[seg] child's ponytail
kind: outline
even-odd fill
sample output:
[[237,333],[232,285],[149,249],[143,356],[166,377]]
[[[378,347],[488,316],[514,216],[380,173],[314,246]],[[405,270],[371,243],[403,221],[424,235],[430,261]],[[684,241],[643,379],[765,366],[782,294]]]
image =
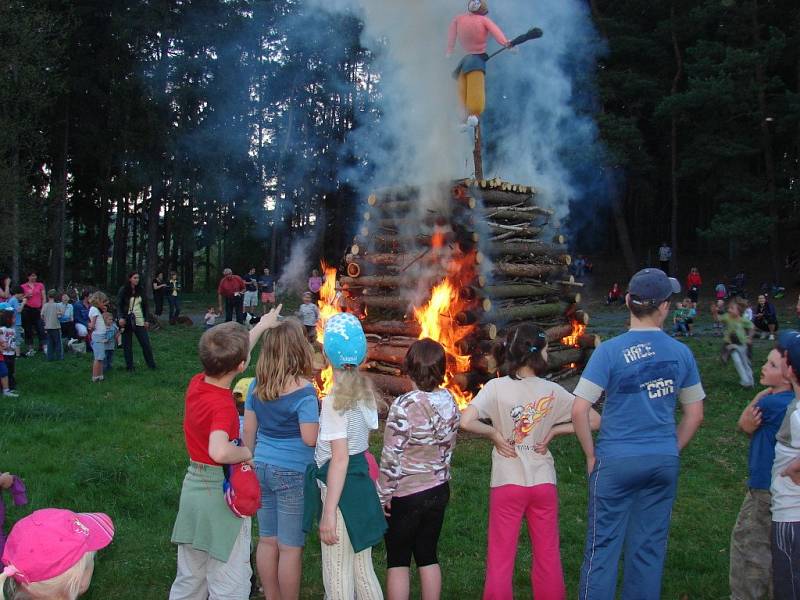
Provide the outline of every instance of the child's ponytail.
[[493,353],[499,365],[502,365],[502,371],[514,379],[518,379],[517,372],[523,367],[528,367],[538,376],[544,375],[547,371],[547,361],[543,353],[547,346],[547,337],[545,331],[540,327],[530,324],[521,324],[511,329],[508,333],[504,342],[496,347]]
[[332,393],[334,397],[334,409],[338,411],[346,411],[357,407],[360,403],[369,408],[377,408],[377,402],[376,393],[372,381],[368,378],[355,366],[346,365],[342,368],[334,371],[334,381]]

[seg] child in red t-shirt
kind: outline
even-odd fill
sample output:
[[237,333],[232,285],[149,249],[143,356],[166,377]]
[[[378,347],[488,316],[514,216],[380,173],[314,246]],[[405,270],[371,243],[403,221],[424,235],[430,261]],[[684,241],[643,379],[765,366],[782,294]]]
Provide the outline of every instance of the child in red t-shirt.
[[281,306],[265,314],[250,332],[242,324],[231,322],[208,329],[201,338],[198,351],[204,371],[191,379],[185,398],[184,433],[190,464],[182,486],[179,509],[171,539],[178,544],[177,574],[169,595],[170,600],[191,599],[202,597],[240,599],[245,600],[249,597],[251,571],[250,560],[251,518],[238,518],[229,508],[223,493],[223,465],[252,461],[252,453],[246,446],[236,444],[240,436],[239,418],[230,388],[233,379],[247,368],[252,350],[264,332],[277,324]]

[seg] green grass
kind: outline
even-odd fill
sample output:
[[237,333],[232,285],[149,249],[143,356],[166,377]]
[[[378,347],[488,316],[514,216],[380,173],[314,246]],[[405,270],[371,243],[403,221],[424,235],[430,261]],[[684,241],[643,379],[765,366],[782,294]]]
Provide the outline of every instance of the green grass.
[[[46,363],[41,356],[18,361],[19,399],[2,399],[0,449],[0,468],[20,474],[27,483],[31,505],[9,508],[9,520],[16,520],[37,508],[56,506],[82,511],[104,511],[112,515],[118,531],[114,543],[100,555],[88,599],[165,598],[174,575],[176,551],[169,540],[187,460],[181,426],[184,390],[190,376],[199,369],[195,350],[200,328],[173,328],[152,334],[158,371],[144,370],[141,356],[136,348],[137,372],[113,371],[103,384],[90,384],[90,356],[69,356],[61,363]],[[729,534],[745,490],[747,439],[734,431],[737,415],[753,394],[739,389],[732,365],[724,367],[717,362],[719,338],[701,337],[689,341],[699,363],[707,395],[705,424],[683,456],[679,495],[673,517],[664,584],[664,598],[727,598]],[[482,587],[485,552],[490,449],[483,440],[461,438],[455,452],[451,501],[440,545],[445,598],[477,598]],[[561,547],[570,598],[575,596],[586,525],[586,480],[582,455],[574,438],[560,438],[552,444],[559,479]],[[322,598],[319,540],[311,535],[305,550],[302,598]],[[531,553],[527,535],[521,535],[514,583],[517,597],[530,598],[529,571]],[[622,313],[603,314],[606,336],[622,328]],[[753,364],[759,369],[768,350],[767,342],[757,342]],[[379,578],[384,579],[385,565],[382,545],[373,554]],[[373,437],[373,450],[379,452],[380,435]],[[117,369],[123,357],[117,352]]]

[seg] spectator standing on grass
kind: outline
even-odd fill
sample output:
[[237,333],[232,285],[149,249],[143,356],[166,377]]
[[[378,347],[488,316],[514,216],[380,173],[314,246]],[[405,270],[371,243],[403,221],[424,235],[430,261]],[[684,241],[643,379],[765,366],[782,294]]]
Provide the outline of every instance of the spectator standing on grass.
[[305,292],[302,297],[302,304],[298,307],[297,315],[305,329],[308,340],[313,343],[316,339],[316,327],[320,317],[319,307],[314,303],[311,292]]
[[765,386],[744,409],[738,421],[738,428],[751,437],[749,450],[747,491],[731,535],[729,579],[732,599],[753,600],[770,597],[772,573],[770,548],[771,504],[770,488],[772,467],[775,457],[776,435],[794,394],[787,376],[780,350],[772,349],[761,371],[760,383]]
[[17,336],[15,320],[18,315],[13,307],[8,303],[4,302],[0,302],[0,323],[3,325],[0,328],[0,335],[4,344],[2,352],[8,373],[9,390],[16,390],[15,366],[16,359],[19,354],[19,350],[17,344]]
[[446,355],[441,345],[429,338],[412,343],[404,360],[404,369],[415,385],[415,390],[400,396],[392,403],[387,417],[377,485],[380,500],[387,518],[388,528],[384,537],[387,556],[387,596],[393,600],[401,600],[410,598],[410,569],[412,556],[417,567],[423,598],[439,598],[441,591],[441,572],[438,559],[438,543],[450,494],[449,482],[451,478],[450,466],[460,421],[460,412],[451,393],[442,387],[446,369]]
[[660,269],[666,274],[669,275],[670,264],[672,257],[672,250],[665,240],[661,245],[658,250],[658,257]]
[[155,316],[160,317],[163,313],[163,306],[165,294],[167,293],[167,284],[164,280],[164,273],[160,270],[156,275],[152,282],[152,287],[154,303],[154,312]]
[[84,339],[88,336],[89,313],[91,307],[90,300],[91,292],[88,290],[83,290],[80,295],[80,299],[73,304],[73,317],[75,324],[76,335],[78,339]]
[[145,362],[150,369],[156,368],[149,337],[149,315],[147,299],[140,281],[140,274],[134,271],[129,274],[126,284],[121,287],[118,294],[117,306],[120,328],[123,332],[122,337],[123,350],[127,371],[134,371],[132,338],[135,336],[141,348]]
[[308,280],[308,290],[312,293],[314,300],[319,300],[319,293],[322,286],[324,280],[320,275],[318,270],[314,269],[311,275]]
[[[705,395],[691,350],[662,331],[663,324],[669,313],[671,295],[680,291],[679,283],[658,269],[645,269],[632,276],[626,298],[631,324],[628,332],[604,342],[591,356],[576,388],[572,416],[575,430],[585,454],[589,476],[588,528],[578,595],[580,600],[613,599],[615,594],[620,553],[625,553],[622,598],[659,598],[672,509],[676,495],[680,452],[691,440],[703,420],[703,402]],[[599,436],[596,446],[591,434],[589,411],[604,393],[605,399]],[[679,400],[683,415],[676,428],[674,414]]]
[[773,592],[775,600],[795,600],[800,586],[800,413],[797,408],[800,391],[800,332],[788,331],[781,335],[778,350],[782,352],[784,373],[792,387],[793,397],[786,409],[785,415],[776,435],[775,458],[772,467],[770,492],[772,524],[771,528],[772,574]]
[[169,306],[169,323],[172,325],[176,324],[180,313],[180,294],[181,286],[178,280],[177,272],[171,270],[170,274],[170,278],[166,288],[167,298]]
[[698,301],[701,285],[702,287],[702,279],[700,275],[698,267],[692,267],[686,278],[687,294],[689,298],[692,302],[695,308]]
[[251,518],[236,516],[226,500],[223,489],[224,465],[237,465],[253,459],[252,452],[246,446],[233,443],[240,439],[239,417],[230,387],[234,379],[248,367],[251,352],[264,332],[278,323],[279,308],[262,317],[249,333],[240,323],[225,323],[208,330],[201,336],[198,351],[203,371],[192,377],[185,395],[183,430],[189,463],[182,485],[178,512],[170,540],[177,545],[177,572],[169,594],[169,600],[196,600],[203,598],[245,600],[249,597],[252,571],[250,564]]
[[262,312],[266,313],[268,309],[274,305],[276,301],[276,285],[274,276],[271,275],[269,268],[263,268],[263,274],[259,276],[257,281],[260,292],[262,308]]
[[61,302],[59,305],[60,314],[59,319],[62,335],[62,339],[73,340],[75,337],[74,312],[74,308],[71,302],[68,294],[64,293],[61,297]]
[[242,278],[245,284],[244,301],[243,299],[244,312],[255,316],[258,306],[258,282],[255,267],[252,267],[244,277]]
[[[547,447],[553,437],[572,433],[575,429],[570,421],[574,397],[560,385],[542,378],[547,373],[548,347],[546,332],[538,326],[524,323],[508,331],[504,344],[495,351],[495,357],[509,375],[490,380],[461,414],[461,428],[488,437],[493,443],[486,571],[483,598],[488,600],[513,598],[512,583],[519,531],[525,517],[532,547],[531,584],[534,597],[563,600],[566,595],[560,552],[558,521],[558,497],[553,456]],[[592,429],[597,429],[600,419],[598,414],[589,408],[583,416]],[[490,419],[491,426],[478,419]]]
[[24,291],[20,285],[12,289],[12,294],[8,301],[8,305],[14,310],[14,319],[15,339],[16,343],[15,348],[17,357],[21,356],[21,345],[24,339],[24,334],[22,326],[22,320],[21,313],[27,301],[24,295]]
[[46,301],[46,293],[44,284],[38,281],[38,277],[35,271],[28,272],[27,282],[22,284],[25,297],[27,300],[22,312],[22,322],[25,335],[25,340],[28,347],[27,356],[32,356],[35,354],[34,345],[34,332],[39,337],[39,348],[42,352],[45,346],[46,335],[41,317],[41,310]]
[[267,598],[299,599],[302,570],[302,556],[306,538],[303,527],[304,480],[306,469],[314,461],[314,449],[319,429],[319,407],[317,395],[311,382],[313,378],[313,357],[302,326],[296,319],[286,319],[265,333],[262,339],[262,347],[256,367],[256,378],[247,391],[244,405],[245,423],[243,438],[246,446],[254,452],[255,470],[260,482],[262,503],[258,513],[259,537],[256,558],[257,570]]
[[774,340],[776,331],[778,330],[778,325],[777,312],[773,304],[769,302],[765,294],[758,295],[756,310],[753,319],[753,325],[761,332],[762,337],[768,335],[770,340]]
[[103,316],[106,327],[105,358],[104,359],[104,373],[111,370],[113,367],[113,359],[115,350],[121,341],[121,335],[120,330],[111,313],[105,312]]
[[43,307],[41,313],[43,319],[48,341],[47,346],[47,361],[63,360],[63,348],[61,334],[61,327],[60,318],[63,313],[61,304],[56,302],[57,291],[52,289],[47,292],[47,301]]
[[91,307],[89,311],[89,323],[88,330],[91,337],[91,345],[93,354],[92,375],[92,382],[104,381],[103,370],[105,358],[106,342],[106,324],[102,313],[107,310],[108,300],[107,296],[102,292],[97,291],[90,298]]
[[359,600],[383,600],[383,594],[372,563],[371,549],[381,541],[386,530],[386,524],[374,483],[369,475],[369,464],[365,454],[369,452],[369,432],[378,428],[377,398],[370,382],[358,368],[366,358],[367,341],[357,317],[347,313],[333,315],[326,323],[323,344],[325,354],[333,369],[333,391],[322,400],[319,434],[315,450],[314,461],[307,471],[305,481],[303,530],[311,531],[315,519],[319,518],[319,530],[324,586],[328,599],[349,600],[357,596]]
[[243,323],[244,319],[243,310],[243,297],[245,290],[245,283],[242,278],[234,274],[230,268],[225,268],[223,272],[223,277],[220,281],[218,287],[218,309],[221,314],[223,310],[223,299],[224,305],[225,322],[229,322],[233,320],[235,314],[235,320],[239,323]]
[[624,300],[622,296],[622,291],[618,283],[615,282],[612,286],[608,293],[607,298],[607,305],[611,305],[618,302],[622,303]]

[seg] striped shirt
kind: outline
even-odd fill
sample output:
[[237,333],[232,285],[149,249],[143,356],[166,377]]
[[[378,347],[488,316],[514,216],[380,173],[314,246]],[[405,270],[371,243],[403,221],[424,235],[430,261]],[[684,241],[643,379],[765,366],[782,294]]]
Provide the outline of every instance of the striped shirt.
[[378,429],[378,419],[377,410],[360,405],[356,408],[341,412],[333,409],[334,399],[330,394],[322,400],[322,407],[319,420],[320,428],[314,456],[316,464],[319,468],[331,459],[331,440],[347,439],[349,456],[367,451],[369,444],[369,433],[371,429]]

